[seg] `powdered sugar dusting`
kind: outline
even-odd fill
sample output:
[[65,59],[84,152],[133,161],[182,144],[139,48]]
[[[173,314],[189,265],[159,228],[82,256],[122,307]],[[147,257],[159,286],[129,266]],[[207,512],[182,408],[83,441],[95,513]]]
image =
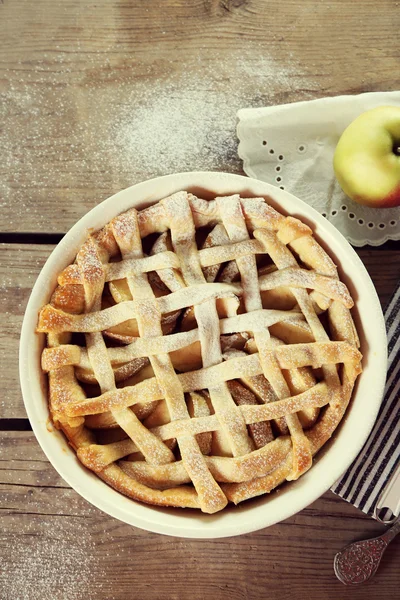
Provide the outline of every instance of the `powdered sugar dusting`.
[[[237,196],[236,210],[224,206],[225,199],[216,199],[228,235],[236,242],[235,253],[217,259],[217,263],[236,258],[241,275],[241,284],[205,283],[196,247],[195,228],[186,192],[179,192],[161,201],[165,217],[170,222],[171,240],[176,254],[168,252],[179,259],[182,272],[190,286],[157,298],[145,275],[125,273],[135,288],[135,299],[99,311],[73,317],[75,331],[99,331],[86,334],[87,356],[102,392],[98,397],[81,398],[65,408],[66,415],[78,417],[111,410],[116,422],[135,444],[149,464],[172,463],[177,457],[163,440],[177,439],[182,460],[198,495],[198,500],[193,490],[171,488],[171,500],[164,496],[161,503],[158,491],[140,489],[115,466],[99,476],[122,493],[151,503],[196,506],[209,513],[220,511],[233,496],[226,497],[209,470],[202,452],[193,436],[211,432],[224,433],[229,451],[216,451],[216,455],[250,456],[255,447],[264,447],[273,441],[274,433],[269,421],[273,420],[282,434],[288,428],[293,442],[293,473],[284,475],[289,479],[295,479],[312,466],[312,452],[320,440],[307,440],[296,413],[307,408],[319,408],[333,401],[335,393],[341,393],[336,364],[344,362],[348,381],[353,381],[359,370],[355,369],[352,379],[351,364],[360,360],[359,352],[348,342],[302,343],[285,344],[283,339],[273,340],[267,331],[267,326],[300,316],[297,310],[264,310],[258,297],[259,290],[279,289],[284,285],[291,286],[309,324],[316,320],[317,340],[329,337],[313,308],[306,289],[332,292],[332,297],[344,297],[344,287],[338,280],[298,266],[295,258],[283,244],[279,245],[276,235],[262,229],[255,231],[256,241],[250,239]],[[122,354],[119,347],[107,349],[101,333],[110,318],[123,317],[114,324],[125,322],[124,316],[137,318],[140,336],[135,343],[144,346],[150,341],[159,339],[161,314],[193,306],[198,328],[193,330],[200,341],[203,369],[188,371],[171,362],[167,349],[149,358],[155,377],[137,383],[127,380],[124,389],[116,389],[111,354]],[[98,287],[91,276],[93,268],[100,264],[101,244],[95,247],[90,237],[78,254],[77,261],[83,272],[88,271],[94,309],[100,308],[103,286]],[[253,308],[245,301],[245,308],[251,312],[237,315],[237,301],[233,312],[228,311],[229,329],[217,325],[221,323],[215,301],[226,296],[236,298],[245,288],[254,287],[258,299]],[[222,362],[220,333],[237,333],[237,330],[253,331],[257,353],[233,352],[226,362]],[[161,421],[152,431],[149,423],[142,424],[129,407],[137,403],[152,402],[165,397],[171,422]],[[207,406],[207,416],[191,418],[182,393],[208,389],[213,415]],[[327,383],[316,383],[310,371],[311,386],[288,382],[281,371],[307,367],[321,368]],[[271,398],[269,393],[260,395],[260,399],[272,402],[259,404],[251,379],[265,372],[265,385],[272,388],[278,399]],[[260,278],[254,255],[254,243],[257,253],[267,250],[277,266],[266,268]],[[67,396],[57,396],[57,379],[60,368],[50,375],[50,389],[56,401],[68,402]],[[175,342],[186,334],[181,332],[170,336],[170,351],[182,350]],[[100,470],[101,462],[93,460],[93,448],[84,464],[95,470]],[[249,282],[249,268],[245,261],[250,257],[254,282]],[[74,385],[69,384],[64,393],[75,393]],[[207,435],[208,443],[213,453],[213,436]],[[133,255],[128,245],[121,257]],[[217,251],[212,247],[200,251],[204,254]],[[191,271],[192,261],[199,261],[198,268]],[[168,248],[165,235],[159,245]],[[269,484],[260,486],[260,493],[266,492]],[[222,480],[240,481],[235,475]],[[286,421],[283,431],[280,422],[284,417]],[[242,254],[243,244],[247,245],[246,254]],[[161,257],[155,253],[151,258],[142,261]],[[65,374],[74,369],[65,367]],[[243,379],[243,385],[235,379]]]
[[241,48],[223,56],[210,58],[200,50],[197,56],[181,56],[181,63],[165,60],[162,73],[155,79],[153,67],[138,64],[130,58],[129,68],[122,69],[117,59],[104,48],[85,53],[83,62],[57,47],[51,52],[29,62],[29,69],[22,61],[6,74],[7,81],[0,95],[0,119],[6,125],[0,132],[0,140],[3,156],[0,183],[1,208],[10,207],[10,230],[18,229],[19,217],[29,212],[31,226],[49,229],[48,214],[55,202],[62,202],[65,224],[71,224],[91,206],[115,191],[152,176],[174,172],[199,169],[241,171],[241,163],[237,155],[236,112],[241,107],[267,105],[276,100],[276,95],[290,89],[317,90],[317,83],[305,78],[301,65],[287,60],[282,65],[267,55],[264,47],[256,42],[241,41]]
[[117,154],[123,153],[128,160],[139,161],[144,170],[157,174],[174,171],[203,169],[210,170],[223,168],[230,170],[238,167],[235,130],[237,109],[249,105],[261,105],[268,100],[265,96],[254,99],[254,94],[248,92],[257,82],[261,93],[267,94],[272,86],[290,87],[296,77],[294,69],[289,66],[282,66],[259,52],[254,57],[246,50],[210,64],[202,65],[202,72],[198,74],[197,65],[182,65],[179,75],[157,80],[151,87],[145,84],[140,85],[139,103],[137,97],[138,89],[129,91],[121,107],[119,119],[112,124],[112,135],[109,140],[110,148],[114,146],[118,149]]
[[[98,561],[95,542],[81,518],[75,526],[70,528],[59,520],[55,524],[53,519],[41,518],[39,530],[36,526],[37,520],[32,518],[15,537],[11,543],[10,537],[0,536],[0,545],[2,549],[0,576],[0,588],[2,600],[63,600],[67,598],[71,600],[82,600],[96,595],[96,590],[101,584],[96,577]],[[21,519],[19,519],[19,528],[21,528]]]

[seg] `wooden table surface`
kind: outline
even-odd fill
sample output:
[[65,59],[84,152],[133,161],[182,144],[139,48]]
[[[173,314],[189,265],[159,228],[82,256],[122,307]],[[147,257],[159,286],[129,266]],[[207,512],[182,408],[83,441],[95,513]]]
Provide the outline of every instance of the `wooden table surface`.
[[[393,0],[189,0],[97,0],[0,0],[0,187],[1,297],[0,504],[0,599],[5,600],[201,599],[210,597],[229,600],[279,598],[339,599],[400,598],[400,539],[390,545],[377,576],[364,587],[348,589],[336,580],[332,567],[333,555],[350,541],[380,533],[383,528],[329,492],[298,515],[265,530],[236,538],[202,541],[169,538],[136,529],[103,515],[67,486],[47,460],[36,441],[26,416],[18,382],[17,357],[20,327],[30,290],[47,256],[63,234],[94,205],[119,190],[149,177],[176,171],[203,169],[242,173],[235,134],[235,114],[239,107],[268,105],[346,93],[397,89],[399,82],[399,3]],[[382,247],[358,249],[384,305],[400,277],[400,245],[390,241]]]

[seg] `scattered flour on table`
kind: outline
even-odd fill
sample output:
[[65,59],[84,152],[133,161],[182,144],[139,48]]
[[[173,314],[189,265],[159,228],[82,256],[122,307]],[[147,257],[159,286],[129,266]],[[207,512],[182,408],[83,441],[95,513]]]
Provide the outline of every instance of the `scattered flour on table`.
[[[112,120],[111,132],[105,148],[125,160],[139,163],[145,171],[160,173],[197,169],[231,169],[238,166],[236,129],[236,113],[238,109],[251,105],[259,105],[268,100],[269,91],[278,87],[289,89],[296,78],[290,67],[279,68],[273,61],[264,58],[250,62],[242,56],[237,56],[205,67],[200,75],[189,67],[175,77],[157,81],[151,85],[129,91],[119,109],[116,119]],[[248,89],[254,89],[255,81],[259,90],[257,98]]]
[[59,51],[42,56],[28,70],[23,63],[9,73],[8,81],[0,94],[0,120],[4,125],[0,132],[1,161],[0,170],[0,209],[13,204],[8,227],[12,231],[21,216],[29,209],[33,227],[38,225],[45,226],[49,212],[42,208],[47,204],[61,201],[63,213],[71,210],[68,200],[96,197],[94,203],[123,187],[152,176],[188,170],[240,170],[241,162],[237,155],[236,113],[239,108],[264,105],[284,101],[288,92],[301,89],[303,96],[318,88],[293,60],[282,64],[269,57],[261,46],[243,43],[243,47],[225,56],[184,58],[180,64],[165,62],[165,72],[157,78],[151,75],[153,64],[148,65],[148,74],[143,72],[145,67],[131,58],[131,65],[121,70],[118,63],[112,64],[112,54],[97,52],[85,54],[82,62]]
[[98,560],[95,556],[95,545],[88,532],[78,524],[75,532],[68,528],[55,527],[49,520],[44,519],[41,524],[39,533],[29,526],[13,540],[11,534],[7,537],[0,535],[0,596],[2,600],[86,600],[93,598],[99,583],[94,586],[98,564]]

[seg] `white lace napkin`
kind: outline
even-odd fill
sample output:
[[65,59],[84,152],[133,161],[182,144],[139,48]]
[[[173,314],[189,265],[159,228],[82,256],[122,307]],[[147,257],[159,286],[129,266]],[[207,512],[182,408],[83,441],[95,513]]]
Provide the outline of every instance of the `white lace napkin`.
[[287,190],[312,206],[332,222],[354,246],[369,244],[377,246],[390,239],[400,239],[400,207],[385,209],[364,207],[354,202],[344,194],[336,180],[332,167],[334,151],[342,131],[362,112],[380,105],[400,105],[400,92],[369,93],[353,96],[341,96],[270,107],[239,110],[237,132],[239,140],[239,155],[244,163],[244,170],[247,175],[273,184]]

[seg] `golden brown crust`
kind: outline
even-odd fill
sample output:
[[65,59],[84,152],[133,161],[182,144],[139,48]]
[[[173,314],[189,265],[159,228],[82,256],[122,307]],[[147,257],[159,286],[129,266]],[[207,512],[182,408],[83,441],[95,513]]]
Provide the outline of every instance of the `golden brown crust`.
[[297,479],[312,466],[312,458],[333,433],[344,414],[361,367],[358,336],[349,310],[354,304],[345,285],[339,281],[335,265],[313,237],[311,229],[297,219],[281,215],[261,198],[243,199],[237,195],[206,201],[181,191],[140,212],[130,209],[90,236],[78,251],[76,261],[61,273],[50,302],[40,312],[37,331],[47,333],[47,346],[42,353],[42,367],[49,377],[49,408],[54,421],[63,431],[82,463],[123,494],[149,504],[197,508],[212,514],[224,508],[229,501],[236,503],[270,491],[285,480]]

